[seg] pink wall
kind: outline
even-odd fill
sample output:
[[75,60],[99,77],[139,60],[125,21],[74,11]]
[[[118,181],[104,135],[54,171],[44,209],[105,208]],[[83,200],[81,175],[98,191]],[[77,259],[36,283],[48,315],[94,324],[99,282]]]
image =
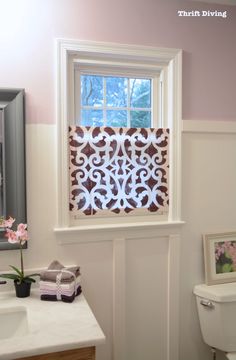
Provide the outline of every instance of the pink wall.
[[[235,99],[236,81],[236,7],[230,6],[208,5],[197,2],[161,0],[15,0],[0,0],[1,17],[0,26],[0,87],[22,87],[26,89],[27,97],[27,121],[33,123],[55,123],[55,73],[54,38],[58,37],[100,41],[105,41],[167,47],[180,48],[184,50],[183,63],[183,119],[226,120],[236,120],[236,103]],[[177,17],[177,10],[228,10],[228,19],[203,17]]]

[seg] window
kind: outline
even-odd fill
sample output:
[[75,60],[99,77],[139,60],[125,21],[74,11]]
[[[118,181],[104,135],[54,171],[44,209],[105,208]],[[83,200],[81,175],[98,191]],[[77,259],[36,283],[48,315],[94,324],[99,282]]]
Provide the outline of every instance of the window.
[[85,64],[76,64],[75,69],[75,126],[70,126],[70,214],[73,219],[83,215],[89,216],[93,215],[102,216],[141,214],[147,211],[151,214],[166,215],[168,211],[169,198],[168,193],[168,159],[169,131],[165,129],[158,129],[158,117],[157,110],[161,103],[158,97],[161,93],[159,77],[159,70],[147,75],[143,68],[141,76],[139,67],[132,71],[128,69],[126,64],[120,64],[119,69],[115,70],[108,66],[101,68],[98,63],[96,67],[88,69]]
[[80,91],[76,97],[80,98],[80,109],[75,123],[87,126],[100,126],[123,127],[141,127],[150,128],[153,122],[152,99],[152,79],[148,78],[134,78],[116,75],[117,76],[102,76],[102,75],[86,73],[76,77],[80,78],[80,83],[77,87]]
[[[147,201],[151,193],[150,189],[146,190],[146,195],[139,196],[139,189],[137,193],[136,202],[131,199],[132,206],[124,206],[126,201],[135,184],[142,187],[142,181],[153,185],[153,180],[145,180],[144,174],[154,169],[154,173],[159,171],[159,178],[166,182],[166,176],[161,176],[164,172],[152,165],[138,178],[139,166],[147,154],[151,160],[157,155],[156,145],[167,146],[169,137],[167,127],[171,132],[170,160],[171,164],[169,185],[171,206],[166,218],[166,207],[169,198],[159,199],[163,206],[164,219],[169,221],[178,219],[180,212],[179,200],[180,196],[180,176],[180,171],[177,167],[180,153],[180,98],[179,91],[181,80],[180,75],[181,54],[177,50],[146,48],[101,43],[69,42],[61,40],[58,44],[59,76],[59,104],[58,108],[59,124],[59,191],[58,222],[59,226],[69,226],[87,224],[71,214],[74,209],[83,211],[85,215],[98,213],[96,208],[103,197],[103,203],[99,205],[99,210],[108,210],[104,203],[114,203],[117,189],[111,179],[116,179],[127,196],[120,196],[119,205],[111,210],[116,214],[125,209],[127,214],[136,209],[148,208],[153,214],[156,210],[154,205]],[[107,165],[103,172],[96,171],[96,176],[92,178],[91,174],[94,170],[88,162],[89,157],[93,165],[102,161],[104,166],[107,158],[106,151],[111,155],[115,153],[115,147],[119,149],[119,158],[114,158],[114,162]],[[128,194],[123,180],[119,180],[119,174],[127,168],[130,172],[130,163],[135,170]],[[91,195],[98,182],[102,191],[91,201]],[[85,184],[80,181],[85,173],[81,161],[85,161],[87,174]],[[68,155],[68,140],[66,136],[68,130],[70,124],[70,143],[71,147]],[[103,143],[104,147],[102,154],[97,154],[95,147],[100,147]],[[108,197],[108,189],[104,186],[113,187],[114,192]],[[149,214],[139,218],[143,221],[150,221]],[[133,154],[131,148],[141,146],[137,153]],[[70,177],[62,172],[70,166]],[[150,153],[141,151],[148,145],[151,149]],[[86,198],[81,191],[82,187],[86,191],[90,189]],[[124,222],[135,221],[141,221],[136,219],[130,220],[125,216]],[[70,207],[70,215],[68,209],[68,198],[72,199]],[[101,223],[94,221],[89,215],[91,225]],[[159,188],[166,192],[162,183],[158,183]],[[162,219],[159,215],[153,217],[153,221]],[[162,160],[167,157],[164,149]],[[129,153],[130,162],[124,157]],[[86,202],[90,202],[90,206],[84,207]],[[100,143],[94,146],[100,136]],[[168,162],[164,161],[166,167],[165,172],[168,167]],[[150,143],[144,145],[144,139]],[[135,157],[136,165],[132,162]],[[103,224],[107,220],[101,219]],[[81,149],[85,149],[85,155]],[[113,222],[117,221],[115,216]],[[76,188],[72,189],[75,184]]]

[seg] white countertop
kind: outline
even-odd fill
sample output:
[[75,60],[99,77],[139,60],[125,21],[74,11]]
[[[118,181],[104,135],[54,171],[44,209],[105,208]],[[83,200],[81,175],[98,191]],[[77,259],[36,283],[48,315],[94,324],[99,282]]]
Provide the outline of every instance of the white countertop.
[[11,360],[20,358],[30,356],[85,347],[94,346],[105,343],[105,337],[90,308],[83,295],[79,295],[72,303],[44,301],[39,300],[39,290],[31,290],[31,296],[27,298],[17,299],[14,292],[0,292],[0,309],[21,306],[26,308],[27,312],[29,331],[26,335],[0,340],[0,360]]

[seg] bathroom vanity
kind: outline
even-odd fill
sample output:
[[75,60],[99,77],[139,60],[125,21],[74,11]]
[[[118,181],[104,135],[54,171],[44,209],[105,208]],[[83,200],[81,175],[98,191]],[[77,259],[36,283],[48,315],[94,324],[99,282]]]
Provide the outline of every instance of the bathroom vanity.
[[73,303],[42,301],[40,299],[38,290],[33,290],[31,296],[27,298],[16,298],[14,292],[6,292],[0,293],[0,321],[1,325],[0,330],[0,360],[62,360],[95,360],[95,352],[96,346],[105,343],[105,337],[83,294],[77,297]]
[[90,348],[85,348],[60,352],[56,352],[48,354],[34,356],[32,357],[22,358],[18,360],[59,360],[57,359],[64,360],[95,360],[95,347],[88,347]]

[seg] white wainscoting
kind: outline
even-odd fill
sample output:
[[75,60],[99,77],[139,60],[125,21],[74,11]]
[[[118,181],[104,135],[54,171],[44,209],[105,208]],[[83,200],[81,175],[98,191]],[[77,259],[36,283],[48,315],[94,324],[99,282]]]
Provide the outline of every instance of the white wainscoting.
[[113,332],[114,349],[113,360],[125,360],[132,359],[141,360],[145,359],[150,360],[155,359],[178,360],[179,346],[179,263],[180,234],[164,235],[158,235],[158,232],[150,237],[147,230],[146,236],[132,238],[114,239],[113,244]]
[[[55,137],[56,126],[52,125],[27,125],[27,178],[28,200],[28,221],[30,233],[29,249],[25,253],[25,268],[44,267],[56,258],[64,264],[80,264],[82,269],[82,284],[85,295],[106,335],[107,343],[97,349],[97,360],[130,360],[134,358],[138,360],[178,360],[179,334],[179,257],[181,222],[174,222],[170,224],[124,227],[124,229],[97,230],[80,232],[68,231],[55,232],[56,214],[56,160]],[[4,258],[1,267],[7,268],[8,263],[18,264],[18,254],[11,252],[11,260]]]
[[[30,234],[29,247],[24,253],[25,267],[29,269],[45,267],[55,258],[65,264],[80,264],[82,269],[83,289],[90,305],[106,335],[107,343],[97,349],[97,360],[173,360],[194,360],[210,358],[209,350],[202,342],[192,290],[194,284],[204,282],[201,234],[205,231],[228,229],[235,226],[235,194],[234,189],[235,169],[234,165],[235,155],[235,126],[233,122],[212,122],[205,127],[207,123],[202,121],[188,123],[184,120],[183,153],[183,213],[187,222],[182,228],[180,223],[169,226],[149,226],[116,230],[93,232],[93,241],[87,241],[84,232],[54,232],[56,221],[56,131],[56,125],[27,125],[27,188],[28,220]],[[19,265],[19,253],[14,251],[0,252],[0,270],[9,270],[8,264]],[[226,197],[221,198],[221,207],[215,207],[217,190],[222,182],[222,178],[218,176],[218,162],[224,165],[223,172],[229,175],[226,180]],[[211,150],[217,151],[217,162],[208,166],[212,159]],[[205,176],[201,177],[202,162],[204,162]],[[216,134],[216,123],[220,132],[225,135]],[[83,239],[83,243],[75,242],[76,238]],[[181,323],[179,319],[180,309],[182,314]],[[210,189],[210,195],[206,192]]]

